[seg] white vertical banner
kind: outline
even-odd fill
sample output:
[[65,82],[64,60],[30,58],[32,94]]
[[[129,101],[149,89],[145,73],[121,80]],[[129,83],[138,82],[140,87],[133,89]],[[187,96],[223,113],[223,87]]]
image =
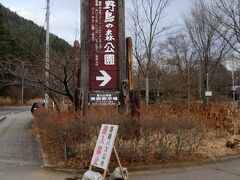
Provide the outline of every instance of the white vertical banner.
[[110,159],[114,145],[118,129],[118,125],[102,124],[98,138],[95,148],[92,158],[91,163],[91,165],[102,169],[107,170]]

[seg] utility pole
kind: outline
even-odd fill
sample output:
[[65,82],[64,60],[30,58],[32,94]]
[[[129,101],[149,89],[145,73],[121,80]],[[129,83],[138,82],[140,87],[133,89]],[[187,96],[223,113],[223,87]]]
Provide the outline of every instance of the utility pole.
[[74,41],[74,45],[75,55],[74,53],[75,58],[74,77],[74,101],[73,99],[74,108],[76,111],[81,108],[80,105],[81,104],[80,101],[81,101],[80,96],[80,45],[78,41],[76,40]]
[[201,101],[203,100],[202,97],[202,77],[201,66],[201,62],[199,62],[199,101],[203,102]]
[[231,64],[232,62],[231,66],[232,65],[231,69],[232,67],[232,88],[233,102],[235,102],[236,91],[235,86],[235,72],[234,72],[236,69],[236,63],[234,57],[233,58]]
[[45,65],[45,76],[46,80],[45,97],[45,107],[47,108],[49,104],[49,97],[48,93],[49,85],[49,25],[50,9],[50,0],[47,0],[46,17],[46,54],[45,58],[46,56]]
[[24,80],[25,73],[25,69],[24,65],[25,67],[25,63],[23,60],[22,65],[23,72],[22,77],[22,106],[24,103]]

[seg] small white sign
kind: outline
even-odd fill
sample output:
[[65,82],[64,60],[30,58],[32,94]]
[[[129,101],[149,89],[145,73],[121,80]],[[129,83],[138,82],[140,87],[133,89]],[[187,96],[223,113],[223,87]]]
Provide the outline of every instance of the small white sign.
[[234,85],[236,86],[231,86],[231,90],[234,91],[236,91],[240,86],[238,85]]
[[205,91],[205,96],[208,97],[212,97],[212,91]]
[[110,159],[115,141],[118,129],[118,126],[116,125],[102,124],[98,138],[95,148],[92,158],[91,163],[91,165],[102,169],[107,170]]

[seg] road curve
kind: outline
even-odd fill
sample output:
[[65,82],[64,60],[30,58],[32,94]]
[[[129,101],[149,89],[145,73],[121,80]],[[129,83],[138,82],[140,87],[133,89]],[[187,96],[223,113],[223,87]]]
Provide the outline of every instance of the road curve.
[[63,173],[53,172],[45,170],[41,168],[42,163],[38,145],[31,131],[31,126],[32,116],[30,112],[26,112],[18,113],[13,115],[9,115],[6,119],[0,122],[0,180],[60,180],[64,180],[68,175]]
[[17,106],[15,107],[0,107],[0,117],[3,116],[8,115],[13,113],[17,113],[26,111],[30,111],[31,107],[29,106]]

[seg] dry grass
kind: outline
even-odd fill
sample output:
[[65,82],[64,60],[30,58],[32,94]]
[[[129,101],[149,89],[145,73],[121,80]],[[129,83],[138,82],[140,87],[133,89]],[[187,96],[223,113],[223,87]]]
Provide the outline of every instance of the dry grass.
[[[22,104],[21,100],[17,101],[15,100],[17,99],[13,99],[10,97],[1,97],[0,95],[0,106],[9,106],[16,105],[20,105]],[[43,99],[41,98],[34,98],[36,99],[31,99],[26,101],[24,104],[28,106],[31,106],[33,103],[38,102],[43,102]]]
[[6,106],[13,105],[13,103],[10,97],[1,97],[0,95],[0,106]]
[[[125,165],[135,163],[139,164],[146,163],[173,162],[171,161],[187,160],[198,157],[203,158],[214,158],[220,156],[237,153],[235,149],[229,149],[225,147],[226,141],[230,139],[233,135],[239,134],[240,120],[240,111],[231,111],[216,104],[213,104],[207,107],[204,105],[196,103],[192,103],[189,113],[185,105],[172,104],[157,105],[141,108],[141,119],[135,119],[128,116],[119,115],[116,111],[116,109],[110,108],[105,109],[101,108],[91,108],[91,116],[81,117],[79,112],[66,112],[62,113],[42,110],[35,114],[35,123],[41,135],[41,139],[45,145],[44,149],[49,155],[51,162],[58,166],[84,168],[88,166],[90,161],[101,124],[106,123],[119,125],[119,130],[116,145],[118,149],[121,158]],[[68,160],[64,161],[64,143],[68,144],[65,150],[68,156]]]

